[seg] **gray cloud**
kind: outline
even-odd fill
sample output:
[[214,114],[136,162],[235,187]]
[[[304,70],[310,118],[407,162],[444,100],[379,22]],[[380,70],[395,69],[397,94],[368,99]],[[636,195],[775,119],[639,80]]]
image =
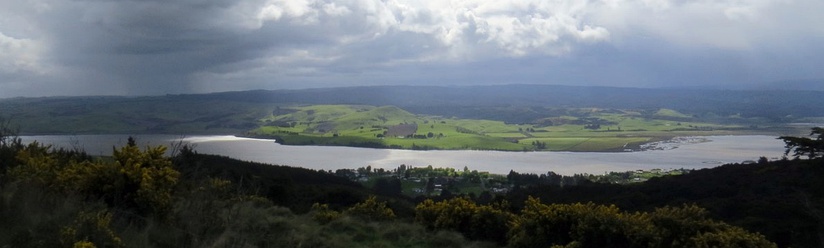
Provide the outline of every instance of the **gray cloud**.
[[0,97],[50,95],[75,95],[98,94],[134,95],[238,90],[396,84],[479,84],[536,83],[662,87],[685,85],[741,84],[783,80],[824,78],[824,72],[817,68],[824,59],[824,20],[817,11],[824,8],[824,2],[813,0],[781,1],[777,0],[695,1],[643,0],[558,1],[522,0],[489,1],[461,0],[444,1],[366,0],[174,0],[170,1],[94,0],[55,1],[32,0],[0,2]]

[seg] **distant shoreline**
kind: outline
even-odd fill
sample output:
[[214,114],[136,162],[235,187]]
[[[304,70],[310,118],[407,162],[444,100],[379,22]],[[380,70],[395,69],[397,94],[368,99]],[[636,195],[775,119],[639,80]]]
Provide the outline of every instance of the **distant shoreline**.
[[[51,136],[93,136],[97,135],[116,136],[122,136],[123,140],[131,136],[139,137],[144,135],[155,136],[169,136],[171,142],[182,141],[194,144],[202,142],[242,140],[256,140],[275,143],[286,146],[307,146],[340,147],[365,148],[395,150],[424,151],[488,151],[511,152],[563,152],[586,153],[627,153],[660,150],[667,150],[676,149],[683,145],[711,142],[712,140],[705,138],[715,136],[737,136],[764,135],[762,134],[745,134],[723,135],[696,135],[664,137],[653,137],[647,142],[636,144],[628,144],[622,148],[618,149],[592,150],[583,151],[579,150],[530,150],[526,151],[518,150],[471,149],[440,149],[432,147],[428,147],[425,149],[413,149],[385,146],[377,146],[373,144],[363,146],[340,144],[291,144],[282,142],[279,136],[257,135],[227,134],[188,134],[184,135],[168,134],[154,134],[147,133],[143,134],[28,134],[18,135],[22,137]],[[219,137],[216,141],[215,137]]]
[[[507,174],[511,168],[523,173],[543,173],[550,171],[566,175],[581,173],[603,173],[609,171],[624,171],[640,169],[651,169],[706,168],[718,165],[713,162],[732,163],[757,159],[761,156],[778,159],[784,151],[783,144],[772,135],[737,135],[703,136],[713,141],[687,145],[680,145],[677,149],[630,152],[575,152],[557,151],[535,152],[515,152],[472,150],[438,150],[422,151],[387,149],[374,149],[338,146],[296,146],[280,145],[271,140],[243,138],[230,135],[186,136],[186,140],[199,153],[220,155],[242,160],[315,169],[332,170],[346,168],[356,168],[370,165],[374,168],[392,169],[402,164],[417,166],[428,166],[458,168],[468,167],[482,171]],[[82,148],[91,156],[110,156],[113,148],[125,145],[129,135],[86,135],[60,136],[21,136],[26,143],[36,140],[42,144],[51,144],[56,148]],[[174,135],[135,135],[139,147],[163,145],[169,146],[182,137]]]
[[[647,142],[639,144],[629,144],[620,149],[613,149],[582,151],[564,150],[542,151],[530,151],[508,150],[472,149],[408,149],[385,146],[384,147],[364,146],[337,145],[323,144],[285,144],[279,136],[255,135],[234,135],[234,137],[249,139],[265,140],[274,142],[281,145],[292,146],[332,146],[362,148],[385,149],[410,150],[435,151],[443,150],[444,151],[490,151],[513,152],[578,152],[585,153],[589,152],[612,153],[639,152],[657,150],[667,150],[676,149],[681,145],[697,144],[698,143],[711,142],[713,141],[704,137],[717,136],[715,135],[703,135],[663,137],[656,137],[652,138]],[[741,135],[724,135],[727,136],[744,136],[753,134],[743,134]]]

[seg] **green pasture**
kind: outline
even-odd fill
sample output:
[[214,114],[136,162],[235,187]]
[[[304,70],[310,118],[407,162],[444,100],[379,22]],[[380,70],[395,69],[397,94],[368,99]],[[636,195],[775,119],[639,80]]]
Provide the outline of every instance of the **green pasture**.
[[518,139],[527,137],[527,136],[520,132],[505,132],[503,133],[486,133],[487,136],[503,138],[514,138]]
[[[559,116],[538,120],[539,124],[507,124],[501,121],[446,118],[435,116],[416,115],[399,108],[391,106],[314,105],[310,106],[283,107],[258,121],[274,125],[265,125],[248,132],[254,136],[279,136],[283,144],[306,145],[331,145],[385,147],[408,149],[467,149],[516,151],[533,150],[572,151],[622,151],[646,142],[686,135],[709,135],[722,134],[741,127],[689,121],[690,117],[673,110],[662,109],[645,115],[636,111],[601,111],[597,109],[584,109],[577,111],[579,116]],[[401,124],[416,124],[415,137],[389,137],[384,133],[392,127]],[[596,122],[599,128],[585,128]],[[535,146],[535,141],[545,145]]]
[[531,145],[534,141],[545,143],[546,145],[546,150],[559,151],[622,151],[626,148],[628,148],[651,141],[652,138],[646,137],[555,137],[551,138],[534,138],[524,139],[519,142]]
[[659,109],[654,115],[654,116],[667,117],[686,118],[691,118],[691,116],[687,115],[671,109]]
[[395,138],[387,138],[383,140],[387,145],[398,145],[404,148],[420,147],[422,149],[442,149],[457,150],[461,149],[474,150],[504,150],[519,151],[524,149],[525,145],[508,142],[500,138],[478,135],[456,134],[453,136],[446,136],[442,138],[421,139]]

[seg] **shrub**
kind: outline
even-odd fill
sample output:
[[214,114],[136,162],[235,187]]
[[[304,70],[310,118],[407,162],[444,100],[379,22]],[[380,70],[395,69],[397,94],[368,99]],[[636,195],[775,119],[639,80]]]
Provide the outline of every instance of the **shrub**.
[[323,204],[315,203],[312,205],[312,209],[311,213],[314,220],[322,224],[326,224],[341,217],[341,215],[338,211],[330,210],[328,204]]
[[112,229],[110,225],[112,218],[112,214],[105,210],[90,212],[81,211],[71,225],[66,226],[61,229],[60,237],[61,243],[66,246],[81,247],[125,247],[121,239]]
[[425,200],[416,207],[416,222],[422,224],[429,229],[452,230],[460,232],[470,239],[479,240],[492,241],[502,245],[507,243],[507,239],[506,234],[509,229],[507,224],[514,218],[513,214],[503,210],[503,206],[491,206],[487,205],[479,206],[466,197],[461,198],[455,198],[439,202],[435,202],[430,199]]
[[378,202],[375,196],[371,196],[364,201],[365,202],[358,203],[353,206],[345,211],[345,215],[346,214],[366,220],[371,221],[382,221],[394,219],[395,215],[392,209],[386,206],[386,202]]
[[62,159],[59,152],[51,150],[51,146],[42,146],[35,141],[19,151],[17,157],[20,165],[10,170],[9,174],[15,179],[35,184],[54,192],[79,193],[93,199],[101,198],[111,205],[127,209],[133,209],[146,213],[166,214],[172,204],[172,192],[179,179],[180,173],[173,168],[170,159],[163,157],[166,150],[165,146],[147,147],[145,152],[140,150],[131,139],[130,144],[113,152],[114,162]]

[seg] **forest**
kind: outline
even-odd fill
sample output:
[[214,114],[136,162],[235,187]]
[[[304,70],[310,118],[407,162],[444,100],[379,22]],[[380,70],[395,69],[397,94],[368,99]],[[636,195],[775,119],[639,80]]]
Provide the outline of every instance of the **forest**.
[[[819,179],[824,173],[824,161],[821,157],[821,131],[814,128],[812,138],[787,136],[789,157],[778,161],[761,161],[755,164],[733,164],[652,179],[645,182],[627,185],[591,182],[563,185],[521,183],[508,193],[496,193],[485,199],[473,194],[442,194],[438,196],[413,198],[391,192],[380,192],[332,172],[246,162],[213,155],[201,154],[185,145],[166,147],[137,147],[132,139],[126,146],[113,148],[112,156],[92,157],[79,150],[54,149],[39,143],[24,144],[5,128],[0,140],[0,216],[0,244],[11,247],[195,247],[214,246],[237,247],[376,247],[789,247],[818,247],[822,246],[824,183]],[[172,156],[163,155],[170,148]]]

